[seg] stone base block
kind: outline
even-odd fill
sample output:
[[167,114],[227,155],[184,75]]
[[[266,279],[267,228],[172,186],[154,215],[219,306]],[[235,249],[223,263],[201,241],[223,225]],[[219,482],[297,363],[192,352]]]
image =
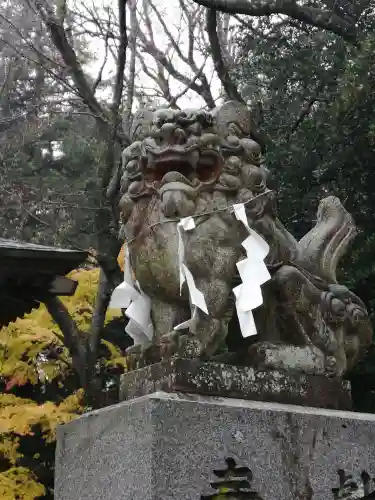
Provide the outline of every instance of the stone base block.
[[170,394],[161,392],[129,401],[88,414],[59,428],[56,461],[55,500],[196,500],[212,497],[222,486],[230,490],[237,487],[244,492],[227,498],[250,498],[266,500],[329,500],[340,497],[331,492],[339,483],[337,471],[342,470],[339,475],[353,474],[353,480],[362,475],[362,482],[375,475],[375,416],[341,411],[184,394]]
[[198,360],[180,359],[155,364],[128,373],[122,376],[120,387],[120,401],[142,396],[158,391],[171,392],[183,392],[259,401],[266,401],[325,408],[347,410],[351,409],[351,396],[350,383],[339,379],[316,375],[309,375],[298,373],[271,371],[260,371],[250,367],[243,367],[211,362],[203,362]]

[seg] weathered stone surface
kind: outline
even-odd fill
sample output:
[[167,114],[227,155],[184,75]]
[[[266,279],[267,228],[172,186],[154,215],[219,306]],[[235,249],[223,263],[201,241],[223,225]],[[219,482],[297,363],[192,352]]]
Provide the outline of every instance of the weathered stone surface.
[[332,489],[338,486],[337,471],[341,469],[357,478],[364,469],[372,478],[375,474],[375,416],[371,415],[222,398],[158,393],[120,404],[84,416],[69,424],[59,428],[56,461],[55,500],[199,500],[201,495],[213,493],[209,483],[217,479],[212,471],[225,468],[225,458],[235,459],[238,466],[247,467],[254,473],[251,488],[264,500],[329,500],[333,498]]
[[[195,312],[189,336],[194,336],[198,345],[198,357],[204,358],[216,355],[228,332],[228,321],[235,314],[233,284],[239,277],[237,263],[242,260],[241,278],[248,280],[256,297],[262,282],[263,304],[255,310],[258,343],[248,351],[240,345],[237,349],[251,366],[261,369],[283,369],[298,370],[303,373],[341,376],[353,367],[372,340],[372,326],[365,306],[359,298],[346,287],[338,284],[336,276],[337,265],[356,233],[354,221],[337,198],[330,196],[320,202],[316,218],[316,225],[298,242],[277,217],[275,192],[269,189],[269,172],[265,165],[260,145],[256,141],[248,108],[241,103],[227,102],[210,111],[161,109],[143,110],[135,117],[131,144],[122,152],[123,165],[121,177],[121,232],[126,240],[137,284],[152,302],[145,301],[145,309],[151,307],[151,319],[144,319],[143,332],[137,327],[127,328],[142,356],[147,347],[160,347],[162,359],[177,355],[189,358],[189,352],[180,353],[182,330],[176,327],[192,317],[191,300],[186,282],[180,290],[181,261],[177,255],[184,245],[183,263],[192,274],[197,288],[204,296],[209,314],[199,310]],[[269,251],[265,258],[270,274],[267,282],[253,249],[248,256],[242,243],[249,233],[234,215],[233,205],[246,203],[247,224],[268,243]],[[185,217],[194,217],[195,227],[181,233],[177,223]],[[128,298],[123,299],[124,308],[128,306]]]
[[204,363],[196,360],[180,359],[174,359],[130,372],[122,376],[120,387],[120,400],[126,400],[150,394],[157,391],[194,393],[204,395],[219,396],[260,401],[268,401],[336,409],[351,409],[350,383],[340,379],[309,375],[295,372],[260,371],[250,367],[242,367],[210,362]]

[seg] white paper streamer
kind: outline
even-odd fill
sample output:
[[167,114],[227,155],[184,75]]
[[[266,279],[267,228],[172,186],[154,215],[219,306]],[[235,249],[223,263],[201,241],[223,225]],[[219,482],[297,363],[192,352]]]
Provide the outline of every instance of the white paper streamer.
[[236,308],[240,326],[243,337],[254,336],[257,332],[252,310],[258,307],[263,303],[263,299],[261,289],[261,285],[270,279],[270,275],[266,265],[263,259],[269,254],[269,246],[256,232],[249,227],[244,204],[235,204],[233,207],[236,218],[243,223],[250,235],[241,243],[246,251],[247,258],[237,263],[237,267],[243,283],[233,289],[236,301]]
[[151,319],[151,299],[141,290],[138,282],[136,282],[138,290],[136,288],[132,276],[130,261],[129,251],[126,247],[124,259],[124,280],[113,292],[109,306],[109,308],[116,308],[125,309],[125,315],[130,319],[125,330],[134,341],[134,345],[138,345],[148,343],[152,340],[153,334],[153,327]]
[[195,228],[195,223],[193,217],[186,217],[177,224],[178,236],[178,253],[179,263],[180,285],[180,295],[182,291],[182,285],[186,282],[188,287],[190,304],[192,311],[191,318],[188,320],[174,327],[174,330],[180,330],[188,328],[194,333],[196,323],[198,318],[198,308],[208,315],[208,311],[205,299],[203,293],[197,289],[192,274],[184,262],[185,258],[185,252],[182,232],[191,230]]
[[[237,268],[243,283],[233,289],[236,301],[236,308],[240,326],[243,337],[256,335],[257,331],[252,311],[263,303],[261,285],[270,279],[270,275],[264,260],[269,252],[269,246],[263,238],[250,228],[248,223],[244,204],[234,204],[233,208],[236,219],[242,222],[250,234],[241,244],[245,249],[247,257],[237,263]],[[113,291],[109,307],[126,309],[125,314],[130,319],[125,330],[133,339],[135,345],[151,342],[154,331],[151,319],[151,300],[141,289],[138,282],[133,281],[128,247],[126,248],[124,263],[124,281]],[[190,319],[174,327],[174,331],[188,328],[194,334],[198,316],[198,309],[209,315],[203,292],[197,289],[193,276],[185,263],[185,250],[183,240],[183,231],[190,231],[196,227],[193,217],[186,217],[177,224],[178,236],[178,255],[180,282],[180,294],[185,281],[188,287],[191,315]]]

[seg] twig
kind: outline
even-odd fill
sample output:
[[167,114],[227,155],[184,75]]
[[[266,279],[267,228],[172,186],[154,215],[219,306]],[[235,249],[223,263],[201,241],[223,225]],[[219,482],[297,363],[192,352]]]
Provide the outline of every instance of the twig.
[[230,77],[228,69],[223,59],[217,29],[217,10],[209,9],[207,11],[207,30],[211,48],[211,53],[216,71],[221,82],[229,98],[230,99],[245,104],[245,103],[241,95],[238,91],[236,86]]
[[353,44],[357,44],[357,30],[354,22],[349,22],[330,10],[314,7],[304,4],[300,5],[294,0],[251,0],[193,0],[194,2],[207,8],[226,13],[233,14],[243,14],[257,17],[264,16],[268,16],[272,14],[283,14],[306,23],[332,32]]

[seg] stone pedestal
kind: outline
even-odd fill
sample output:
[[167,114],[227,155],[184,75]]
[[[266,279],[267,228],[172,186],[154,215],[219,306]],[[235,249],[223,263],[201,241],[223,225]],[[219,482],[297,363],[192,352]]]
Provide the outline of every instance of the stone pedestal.
[[[337,471],[342,468],[346,473],[360,475],[364,469],[372,478],[375,474],[375,416],[341,411],[188,394],[156,392],[84,416],[69,424],[59,428],[56,461],[55,500],[199,500],[201,496],[215,493],[209,483],[218,480],[214,470],[225,469],[225,459],[235,460],[250,484],[253,495],[237,498],[256,498],[266,500],[333,500],[332,489],[338,485]],[[254,474],[252,479],[248,469]]]
[[337,378],[329,378],[324,376],[303,374],[296,372],[262,371],[249,367],[236,366],[213,362],[203,362],[198,360],[184,359],[180,358],[148,366],[128,373],[122,376],[120,388],[120,400],[127,400],[153,393],[157,391],[192,393],[211,396],[218,396],[258,401],[278,402],[282,403],[325,408],[347,410],[351,409],[351,396],[350,383]]

